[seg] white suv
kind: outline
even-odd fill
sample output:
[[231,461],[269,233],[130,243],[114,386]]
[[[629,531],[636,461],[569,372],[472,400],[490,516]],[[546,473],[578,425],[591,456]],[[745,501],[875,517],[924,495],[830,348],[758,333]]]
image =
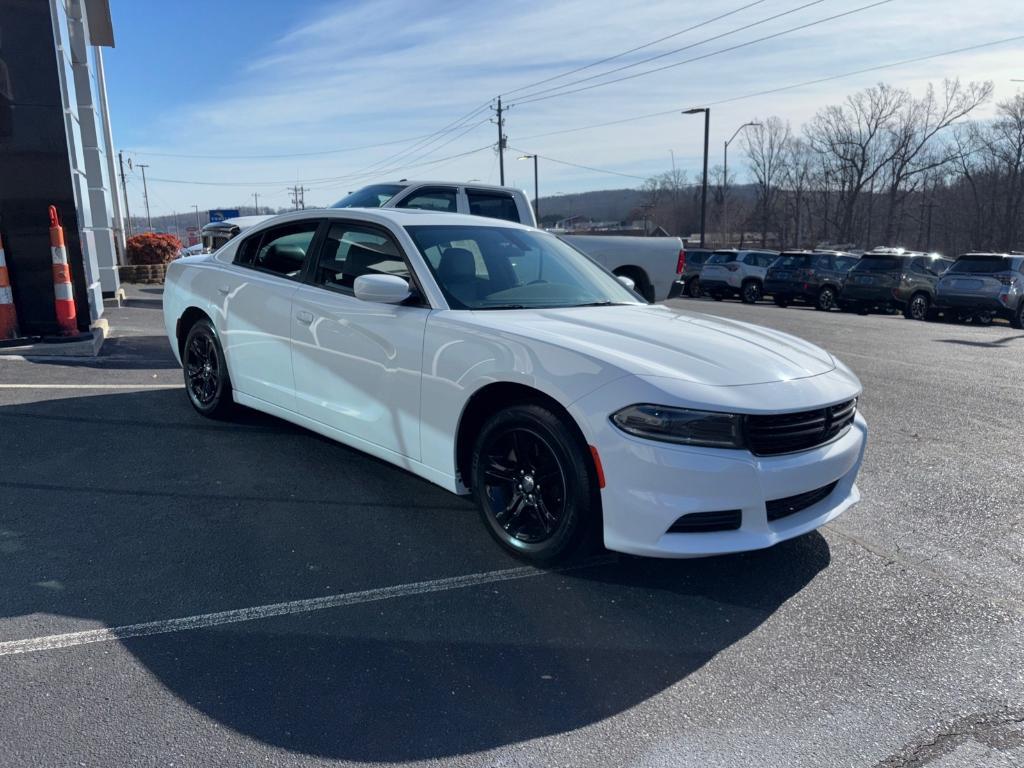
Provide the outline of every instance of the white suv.
[[779,254],[775,251],[722,249],[717,250],[707,259],[701,272],[700,283],[704,293],[718,302],[728,296],[739,296],[744,303],[753,304],[762,298],[764,283],[768,267],[775,261]]

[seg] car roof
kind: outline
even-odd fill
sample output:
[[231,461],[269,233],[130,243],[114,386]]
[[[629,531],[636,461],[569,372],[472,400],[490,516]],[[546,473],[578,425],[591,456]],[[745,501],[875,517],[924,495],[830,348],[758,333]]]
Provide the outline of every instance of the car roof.
[[274,216],[261,223],[260,227],[316,218],[343,219],[356,219],[381,224],[392,224],[399,227],[422,225],[439,225],[507,228],[534,231],[534,228],[507,220],[457,213],[437,212],[420,209],[370,208],[310,208]]
[[1014,258],[1019,258],[1020,254],[1013,254],[993,252],[971,252],[960,255],[957,259],[1003,258],[1009,259]]
[[475,189],[479,189],[499,191],[519,191],[515,187],[487,184],[475,182],[444,180],[430,180],[407,179],[403,180],[376,182],[364,186],[376,186],[380,184],[388,185],[415,186],[460,186],[471,187]]

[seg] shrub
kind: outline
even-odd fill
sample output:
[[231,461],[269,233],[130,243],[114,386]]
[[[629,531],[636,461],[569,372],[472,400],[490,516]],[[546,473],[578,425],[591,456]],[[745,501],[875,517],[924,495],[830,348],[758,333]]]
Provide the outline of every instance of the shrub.
[[126,245],[126,252],[128,263],[134,265],[153,265],[164,264],[173,260],[177,257],[182,247],[181,242],[174,236],[169,234],[149,233],[145,233],[128,238]]

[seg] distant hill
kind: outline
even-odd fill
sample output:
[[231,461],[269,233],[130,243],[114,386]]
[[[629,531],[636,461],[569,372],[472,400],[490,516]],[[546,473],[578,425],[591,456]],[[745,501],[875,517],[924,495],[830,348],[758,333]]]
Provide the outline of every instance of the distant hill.
[[600,221],[622,221],[627,219],[631,212],[643,204],[644,194],[640,189],[621,189],[603,190],[546,197],[541,197],[539,207],[542,218],[555,217],[562,219],[574,216],[581,216]]

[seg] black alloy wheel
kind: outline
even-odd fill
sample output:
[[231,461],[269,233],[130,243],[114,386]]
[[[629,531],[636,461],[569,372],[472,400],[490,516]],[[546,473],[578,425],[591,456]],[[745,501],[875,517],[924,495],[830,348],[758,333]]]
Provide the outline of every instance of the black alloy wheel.
[[907,319],[922,321],[927,319],[930,307],[930,301],[926,295],[920,293],[914,295],[908,305],[904,314]]
[[762,289],[759,282],[752,280],[743,285],[741,294],[741,298],[744,303],[751,304],[757,303],[762,297]]
[[977,325],[983,326],[987,326],[991,325],[995,317],[995,312],[985,310],[975,313],[972,317],[972,322]]
[[686,289],[688,296],[695,299],[701,297],[701,290],[699,280],[699,278],[694,277],[687,284]]
[[829,311],[835,306],[836,300],[835,290],[830,286],[824,286],[820,291],[817,297],[815,308],[821,311]]
[[215,417],[226,415],[232,403],[230,382],[222,348],[212,325],[208,320],[200,320],[193,325],[188,334],[184,345],[182,358],[185,384],[189,399],[195,409],[204,416]]
[[539,563],[549,563],[565,555],[578,545],[595,504],[595,492],[589,458],[579,440],[561,417],[541,405],[526,404],[509,407],[490,418],[481,431],[473,455],[473,490],[488,530],[501,545],[520,557]]

